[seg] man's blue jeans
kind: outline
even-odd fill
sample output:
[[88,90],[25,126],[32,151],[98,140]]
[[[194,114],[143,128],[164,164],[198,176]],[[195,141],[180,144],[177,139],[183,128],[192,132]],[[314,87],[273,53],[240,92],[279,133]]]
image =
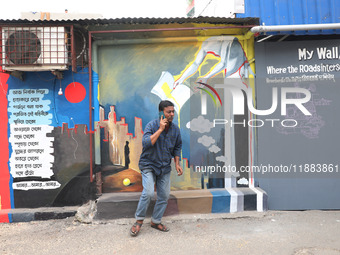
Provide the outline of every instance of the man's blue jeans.
[[141,172],[142,176],[142,180],[143,190],[137,208],[135,216],[136,220],[144,220],[150,201],[154,196],[154,184],[156,183],[157,198],[151,219],[153,223],[157,224],[161,223],[161,219],[164,213],[167,206],[168,200],[170,193],[170,176],[171,172],[157,176],[154,173],[151,169],[146,169]]

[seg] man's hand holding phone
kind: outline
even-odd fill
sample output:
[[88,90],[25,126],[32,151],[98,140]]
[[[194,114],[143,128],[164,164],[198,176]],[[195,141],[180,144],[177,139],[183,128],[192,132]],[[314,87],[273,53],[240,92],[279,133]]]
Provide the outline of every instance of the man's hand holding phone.
[[160,128],[163,132],[165,128],[168,123],[168,121],[165,117],[163,113],[163,111],[161,115],[160,113]]

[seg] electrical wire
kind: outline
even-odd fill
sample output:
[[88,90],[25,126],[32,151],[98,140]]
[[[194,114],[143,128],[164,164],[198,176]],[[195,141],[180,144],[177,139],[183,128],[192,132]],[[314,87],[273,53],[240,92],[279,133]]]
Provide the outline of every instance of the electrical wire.
[[59,122],[56,111],[56,92],[55,94],[56,86],[56,78],[54,78],[54,80],[53,85],[54,83],[53,90],[53,102],[54,116],[57,124],[59,124]]
[[74,87],[76,86],[75,83],[74,78],[73,71],[71,71],[72,77],[72,79]]
[[73,139],[76,143],[76,147],[73,153],[74,155],[75,160],[76,158],[76,152],[78,148],[78,146],[79,146],[77,141],[74,137],[73,135],[75,127],[76,127],[75,123],[72,117],[71,118],[71,119],[74,125],[74,127],[71,133],[72,140]]
[[212,0],[209,1],[209,2],[204,8],[198,16],[198,17],[201,16],[201,15],[210,4],[211,4]]
[[79,59],[85,51],[86,49],[86,39],[83,33],[79,31],[78,33],[81,34],[83,41],[83,46],[82,50],[76,58],[77,59]]

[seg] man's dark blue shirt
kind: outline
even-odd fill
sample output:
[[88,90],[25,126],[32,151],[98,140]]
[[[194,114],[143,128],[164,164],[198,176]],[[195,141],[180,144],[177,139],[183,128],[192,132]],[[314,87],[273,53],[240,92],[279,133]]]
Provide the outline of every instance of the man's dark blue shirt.
[[156,175],[167,173],[171,171],[171,159],[176,156],[181,157],[181,152],[182,142],[179,127],[171,122],[168,131],[164,130],[160,135],[154,145],[152,145],[150,136],[154,134],[158,130],[160,126],[160,119],[155,119],[147,124],[145,128],[144,133],[142,140],[143,149],[140,158],[139,163],[139,167],[142,172],[145,169],[152,169]]

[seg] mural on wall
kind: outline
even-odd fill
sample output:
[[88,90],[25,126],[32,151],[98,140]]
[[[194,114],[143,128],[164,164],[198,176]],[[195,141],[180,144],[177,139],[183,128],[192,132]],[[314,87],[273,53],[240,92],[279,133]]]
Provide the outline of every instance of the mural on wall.
[[[88,109],[88,71],[79,69],[80,73],[74,73],[65,70],[63,79],[58,80],[51,72],[24,72],[22,80],[6,74],[1,73],[1,117],[1,149],[2,153],[0,178],[1,184],[1,209],[7,209],[21,207],[30,207],[49,206],[57,204],[67,204],[69,188],[68,184],[72,179],[89,170],[89,158],[88,125],[89,117],[88,112],[82,109]],[[81,196],[75,192],[75,200]]]
[[[142,125],[142,119],[135,117],[135,126],[134,135],[128,131],[128,123],[125,123],[125,117],[118,120],[116,114],[114,106],[111,105],[108,120],[104,120],[104,109],[100,108],[100,120],[101,126],[104,130],[105,138],[104,136],[105,143],[109,143],[108,150],[106,153],[108,153],[110,162],[112,162],[112,166],[107,165],[104,169],[104,176],[113,172],[117,174],[107,176],[105,185],[104,186],[104,192],[117,191],[142,191],[141,182],[141,178],[137,171],[138,169],[138,158],[142,151],[142,138],[143,134]],[[128,178],[128,184],[126,185],[121,181]]]
[[10,116],[9,120],[10,128],[10,135],[9,140],[12,150],[10,161],[11,176],[14,178],[22,178],[29,179],[31,176],[43,179],[48,179],[49,181],[24,181],[13,183],[13,189],[25,190],[34,189],[51,189],[60,187],[60,183],[56,181],[50,181],[53,175],[52,167],[54,160],[52,142],[53,144],[53,137],[46,137],[54,128],[48,125],[52,123],[52,114],[48,113],[50,109],[51,101],[42,98],[49,93],[49,89],[10,89],[8,95],[8,100],[9,104],[8,111]]
[[[183,177],[172,176],[172,190],[180,190],[225,187],[225,179],[230,177],[223,166],[232,164],[236,165],[236,157],[240,157],[239,151],[246,149],[246,154],[242,156],[243,164],[248,164],[249,155],[248,132],[253,132],[245,127],[246,139],[246,146],[238,146],[235,142],[240,135],[235,130],[224,125],[214,126],[214,119],[226,119],[226,112],[231,112],[232,106],[226,97],[225,87],[230,83],[230,79],[237,85],[245,88],[249,85],[247,79],[251,71],[242,42],[237,37],[229,36],[213,36],[195,42],[169,43],[165,41],[159,44],[122,45],[99,48],[98,55],[100,70],[98,74],[100,78],[100,125],[102,129],[101,142],[102,159],[104,181],[103,192],[128,191],[141,191],[141,177],[138,162],[141,151],[141,141],[144,127],[150,121],[158,116],[158,105],[161,100],[169,100],[174,103],[176,112],[174,122],[180,127],[183,142],[181,166],[185,169]],[[235,178],[241,176],[235,171]],[[248,175],[247,182],[242,184],[248,185]],[[244,114],[248,119],[248,113]]]

